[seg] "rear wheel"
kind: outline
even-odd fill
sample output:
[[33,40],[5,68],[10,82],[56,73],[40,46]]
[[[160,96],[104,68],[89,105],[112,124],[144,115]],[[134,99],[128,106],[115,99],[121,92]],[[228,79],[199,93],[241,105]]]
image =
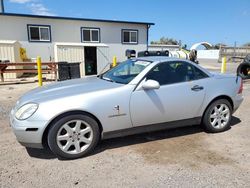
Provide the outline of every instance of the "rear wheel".
[[205,126],[206,130],[213,133],[222,132],[230,128],[230,123],[232,115],[232,107],[228,100],[224,99],[219,99],[210,104],[208,108],[207,108],[203,117],[203,125]]
[[100,134],[98,124],[94,119],[87,115],[78,114],[66,116],[57,121],[50,129],[48,135],[48,144],[53,153],[60,157],[71,159],[82,157],[90,153],[94,149],[98,142]]

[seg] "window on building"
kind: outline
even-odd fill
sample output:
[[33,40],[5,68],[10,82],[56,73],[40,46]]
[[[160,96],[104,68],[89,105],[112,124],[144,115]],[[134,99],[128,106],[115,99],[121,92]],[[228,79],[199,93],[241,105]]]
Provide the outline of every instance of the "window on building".
[[81,28],[82,38],[82,42],[100,42],[100,29],[98,28]]
[[28,25],[28,33],[29,41],[34,41],[49,42],[51,41],[50,30],[50,26],[34,25]]
[[127,44],[137,44],[138,42],[138,31],[136,30],[122,30],[122,43]]

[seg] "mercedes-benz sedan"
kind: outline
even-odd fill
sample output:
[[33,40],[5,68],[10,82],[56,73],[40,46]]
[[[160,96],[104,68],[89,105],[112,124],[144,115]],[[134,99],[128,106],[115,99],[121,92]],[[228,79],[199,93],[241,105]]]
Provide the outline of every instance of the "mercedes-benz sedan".
[[23,145],[27,147],[32,147],[41,148],[48,145],[52,152],[61,157],[71,159],[81,157],[90,153],[101,139],[116,137],[145,132],[169,128],[201,124],[207,131],[215,133],[229,129],[232,115],[240,105],[243,99],[242,94],[243,85],[240,77],[233,75],[214,74],[187,60],[175,59],[164,57],[145,57],[127,60],[110,70],[97,76],[93,76],[50,84],[32,90],[21,97],[11,111],[10,118],[10,122],[18,141]]

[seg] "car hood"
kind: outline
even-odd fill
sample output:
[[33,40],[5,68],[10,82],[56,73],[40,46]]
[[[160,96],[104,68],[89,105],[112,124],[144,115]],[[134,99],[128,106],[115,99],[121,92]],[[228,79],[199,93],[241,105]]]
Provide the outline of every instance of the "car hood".
[[111,89],[122,86],[124,85],[112,82],[111,82],[104,80],[101,79],[96,76],[89,76],[91,77],[87,77],[79,79],[75,79],[66,81],[58,82],[40,87],[37,88],[30,91],[25,94],[18,100],[19,106],[25,103],[31,102],[35,102],[45,100],[47,100],[70,96],[89,93],[98,91],[102,90]]

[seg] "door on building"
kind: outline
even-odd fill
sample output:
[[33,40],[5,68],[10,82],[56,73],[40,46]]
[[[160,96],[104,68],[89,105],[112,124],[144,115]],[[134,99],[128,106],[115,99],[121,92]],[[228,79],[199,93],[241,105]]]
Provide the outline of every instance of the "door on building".
[[97,48],[95,47],[84,47],[85,63],[85,75],[93,75],[97,74]]

